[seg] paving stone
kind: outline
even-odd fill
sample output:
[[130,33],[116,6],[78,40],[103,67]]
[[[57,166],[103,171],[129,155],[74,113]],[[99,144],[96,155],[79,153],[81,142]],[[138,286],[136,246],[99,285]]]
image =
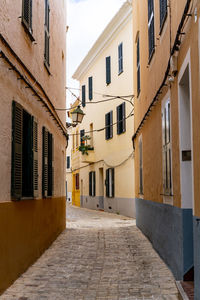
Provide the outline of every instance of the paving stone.
[[178,300],[178,294],[173,276],[167,267],[138,228],[136,227],[135,220],[122,216],[79,208],[67,205],[67,216],[66,229],[57,239],[47,251],[38,259],[34,265],[27,270],[5,293],[0,296],[0,300],[94,300],[162,300]]

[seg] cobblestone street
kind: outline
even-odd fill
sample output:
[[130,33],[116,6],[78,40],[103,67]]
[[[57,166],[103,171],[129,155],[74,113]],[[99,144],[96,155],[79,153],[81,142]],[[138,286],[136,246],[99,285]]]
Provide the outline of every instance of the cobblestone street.
[[102,212],[92,211],[86,209],[82,209],[68,205],[67,210],[67,228],[33,266],[28,269],[0,298],[2,300],[41,300],[45,299],[54,300],[58,299],[67,300],[98,300],[102,299],[119,300],[148,300],[152,299],[159,300],[173,300],[178,299],[178,294],[173,276],[154,250],[149,242],[137,228],[134,220],[121,216]]

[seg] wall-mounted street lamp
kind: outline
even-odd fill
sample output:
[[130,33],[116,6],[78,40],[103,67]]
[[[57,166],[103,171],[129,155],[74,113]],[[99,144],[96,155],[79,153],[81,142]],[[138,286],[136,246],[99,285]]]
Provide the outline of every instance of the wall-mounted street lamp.
[[76,124],[81,123],[84,116],[85,115],[81,109],[79,105],[72,113],[71,111],[72,122]]

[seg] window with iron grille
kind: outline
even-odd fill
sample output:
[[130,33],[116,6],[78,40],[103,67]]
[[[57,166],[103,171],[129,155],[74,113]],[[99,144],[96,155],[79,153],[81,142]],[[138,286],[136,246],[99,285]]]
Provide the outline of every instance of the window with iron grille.
[[170,100],[167,100],[164,105],[162,111],[162,123],[163,149],[163,189],[164,195],[171,195],[172,193],[172,179],[171,160],[171,134],[170,115]]
[[140,136],[139,139],[139,194],[141,194],[142,196],[143,192],[143,149],[142,136]]
[[93,78],[91,77],[88,78],[89,93],[89,100],[92,100],[93,98]]
[[167,0],[160,0],[160,29],[162,29],[164,23],[167,15]]
[[23,0],[22,3],[22,23],[30,34],[32,35],[32,0]]
[[92,172],[89,172],[89,196],[95,197],[96,193],[96,175],[94,171],[90,171]]
[[50,64],[50,11],[49,0],[45,0],[45,16],[44,33],[45,44],[44,51],[44,62],[46,67],[49,68]]
[[138,34],[137,43],[137,96],[139,96],[141,87],[140,79],[141,81],[140,76],[140,41],[139,36]]
[[106,170],[106,182],[105,180],[106,188],[106,197],[112,198],[112,196],[113,198],[115,193],[114,180],[114,168],[110,168]]
[[23,197],[27,198],[32,197],[38,197],[38,125],[36,119],[27,112],[23,108],[18,102],[13,101],[12,106],[12,164],[11,187],[11,194],[14,199],[20,199]]
[[54,184],[54,142],[53,135],[48,131],[46,127],[43,127],[42,130],[43,141],[42,152],[42,191],[43,197],[49,197],[53,196]]
[[155,44],[155,40],[154,23],[154,0],[148,0],[148,31],[149,47],[149,60],[150,60],[154,52]]
[[82,87],[82,106],[85,107],[86,105],[86,89],[84,84]]
[[107,140],[112,138],[113,136],[113,111],[108,112],[105,116],[105,139]]
[[125,107],[125,103],[124,101],[121,105],[117,106],[117,134],[120,134],[125,132],[126,130],[126,116]]
[[120,43],[118,47],[118,74],[121,74],[123,71],[123,43]]
[[108,86],[111,82],[111,57],[109,56],[110,57],[106,57],[106,83]]

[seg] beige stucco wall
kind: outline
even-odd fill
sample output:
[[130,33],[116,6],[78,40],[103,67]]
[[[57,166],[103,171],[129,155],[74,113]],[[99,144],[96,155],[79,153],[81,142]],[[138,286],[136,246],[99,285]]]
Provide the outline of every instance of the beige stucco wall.
[[[66,1],[50,1],[50,76],[44,65],[44,1],[33,1],[32,23],[35,42],[31,42],[21,23],[22,0],[17,0],[13,5],[8,1],[2,0],[0,8],[0,49],[20,73],[19,74],[13,70],[9,69],[11,67],[4,57],[0,59],[0,179],[0,234],[1,238],[0,277],[0,293],[14,281],[51,243],[66,226],[65,217],[66,212],[65,205],[65,193],[66,149],[67,143],[65,133],[65,120],[65,112],[57,114],[54,108],[65,108],[65,100],[66,38]],[[12,100],[21,104],[26,111],[37,119],[38,123],[38,172],[39,194],[37,199],[22,200],[17,202],[11,201],[11,159],[12,137]],[[54,194],[52,198],[42,200],[42,129],[43,125],[53,134],[54,140]],[[33,96],[33,91],[23,80],[19,79],[21,74],[37,93],[39,97]],[[46,105],[38,101],[40,96]],[[51,117],[46,107],[51,110]],[[53,120],[52,115],[59,121]],[[63,125],[58,127],[62,120]]]
[[[161,202],[163,202],[163,184],[162,161],[162,139],[161,106],[163,100],[168,92],[171,102],[171,117],[172,139],[172,169],[173,191],[172,204],[181,208],[180,166],[180,145],[179,110],[178,77],[187,55],[190,51],[191,82],[192,116],[193,152],[194,206],[194,215],[200,215],[199,196],[199,159],[197,154],[200,144],[198,129],[199,111],[199,103],[200,95],[199,91],[198,46],[198,21],[195,22],[194,13],[188,20],[184,28],[185,35],[183,35],[180,49],[177,53],[178,59],[178,72],[174,82],[170,85],[163,88],[158,101],[137,137],[135,141],[135,151],[136,169],[135,176],[136,196],[139,197],[139,167],[138,138],[142,134],[143,144],[144,196],[144,199]],[[155,18],[155,52],[149,66],[148,63],[148,14],[147,2],[138,0],[133,2],[133,36],[135,43],[138,31],[140,35],[141,86],[141,91],[139,96],[135,101],[135,130],[136,130],[146,111],[162,82],[167,66],[170,53],[170,15],[168,14],[162,31],[160,34],[160,21],[159,2],[154,0]],[[173,46],[178,27],[187,1],[171,1],[171,41]],[[137,71],[136,66],[136,42],[134,45],[134,75]],[[195,7],[197,8],[197,19],[199,19],[199,2],[195,1],[193,7],[193,12]],[[136,94],[137,86],[137,82],[135,82],[134,89]]]
[[[84,72],[76,71],[75,76],[80,82],[80,87],[85,84],[86,88],[86,102],[91,102],[82,108],[85,114],[83,121],[77,130],[85,129],[86,135],[92,135],[86,131],[90,131],[90,124],[93,123],[93,130],[97,130],[105,127],[105,114],[112,110],[113,112],[113,123],[117,122],[116,107],[125,101],[121,99],[117,99],[110,101],[97,104],[91,104],[94,102],[106,99],[103,95],[125,96],[133,94],[133,73],[132,69],[133,61],[133,47],[131,38],[132,36],[132,18],[130,14],[123,23],[115,32],[110,39],[108,37],[110,32],[103,37],[108,40],[104,45],[100,45],[101,37],[93,47],[91,51],[95,48],[98,49],[95,53],[93,60],[89,62],[87,67],[83,66]],[[104,182],[106,169],[110,167],[115,167],[115,197],[122,200],[127,199],[134,199],[134,156],[129,157],[133,152],[131,137],[134,129],[134,121],[132,116],[126,120],[126,132],[120,135],[117,134],[117,126],[113,125],[113,138],[109,140],[105,140],[105,130],[93,133],[94,159],[95,163],[90,165],[81,163],[80,167],[87,166],[80,169],[80,184],[82,179],[81,195],[85,197],[89,195],[89,171],[96,171],[96,197],[100,196],[99,177],[99,167],[104,169]],[[118,76],[118,45],[123,42],[123,72]],[[106,66],[105,61],[107,56],[111,56],[111,83],[106,86]],[[93,97],[92,102],[88,98],[88,77],[93,76]],[[82,154],[78,152],[74,154],[74,160],[77,163],[71,167],[75,168],[78,167],[77,156],[79,160],[79,164],[82,159]],[[130,114],[133,108],[131,104],[126,101],[126,117]],[[118,204],[115,212],[123,213]],[[104,201],[114,203],[115,200],[109,199],[104,199]],[[125,201],[123,206],[128,206]],[[104,198],[105,196],[105,184],[104,186]],[[116,26],[117,22],[111,26]]]

